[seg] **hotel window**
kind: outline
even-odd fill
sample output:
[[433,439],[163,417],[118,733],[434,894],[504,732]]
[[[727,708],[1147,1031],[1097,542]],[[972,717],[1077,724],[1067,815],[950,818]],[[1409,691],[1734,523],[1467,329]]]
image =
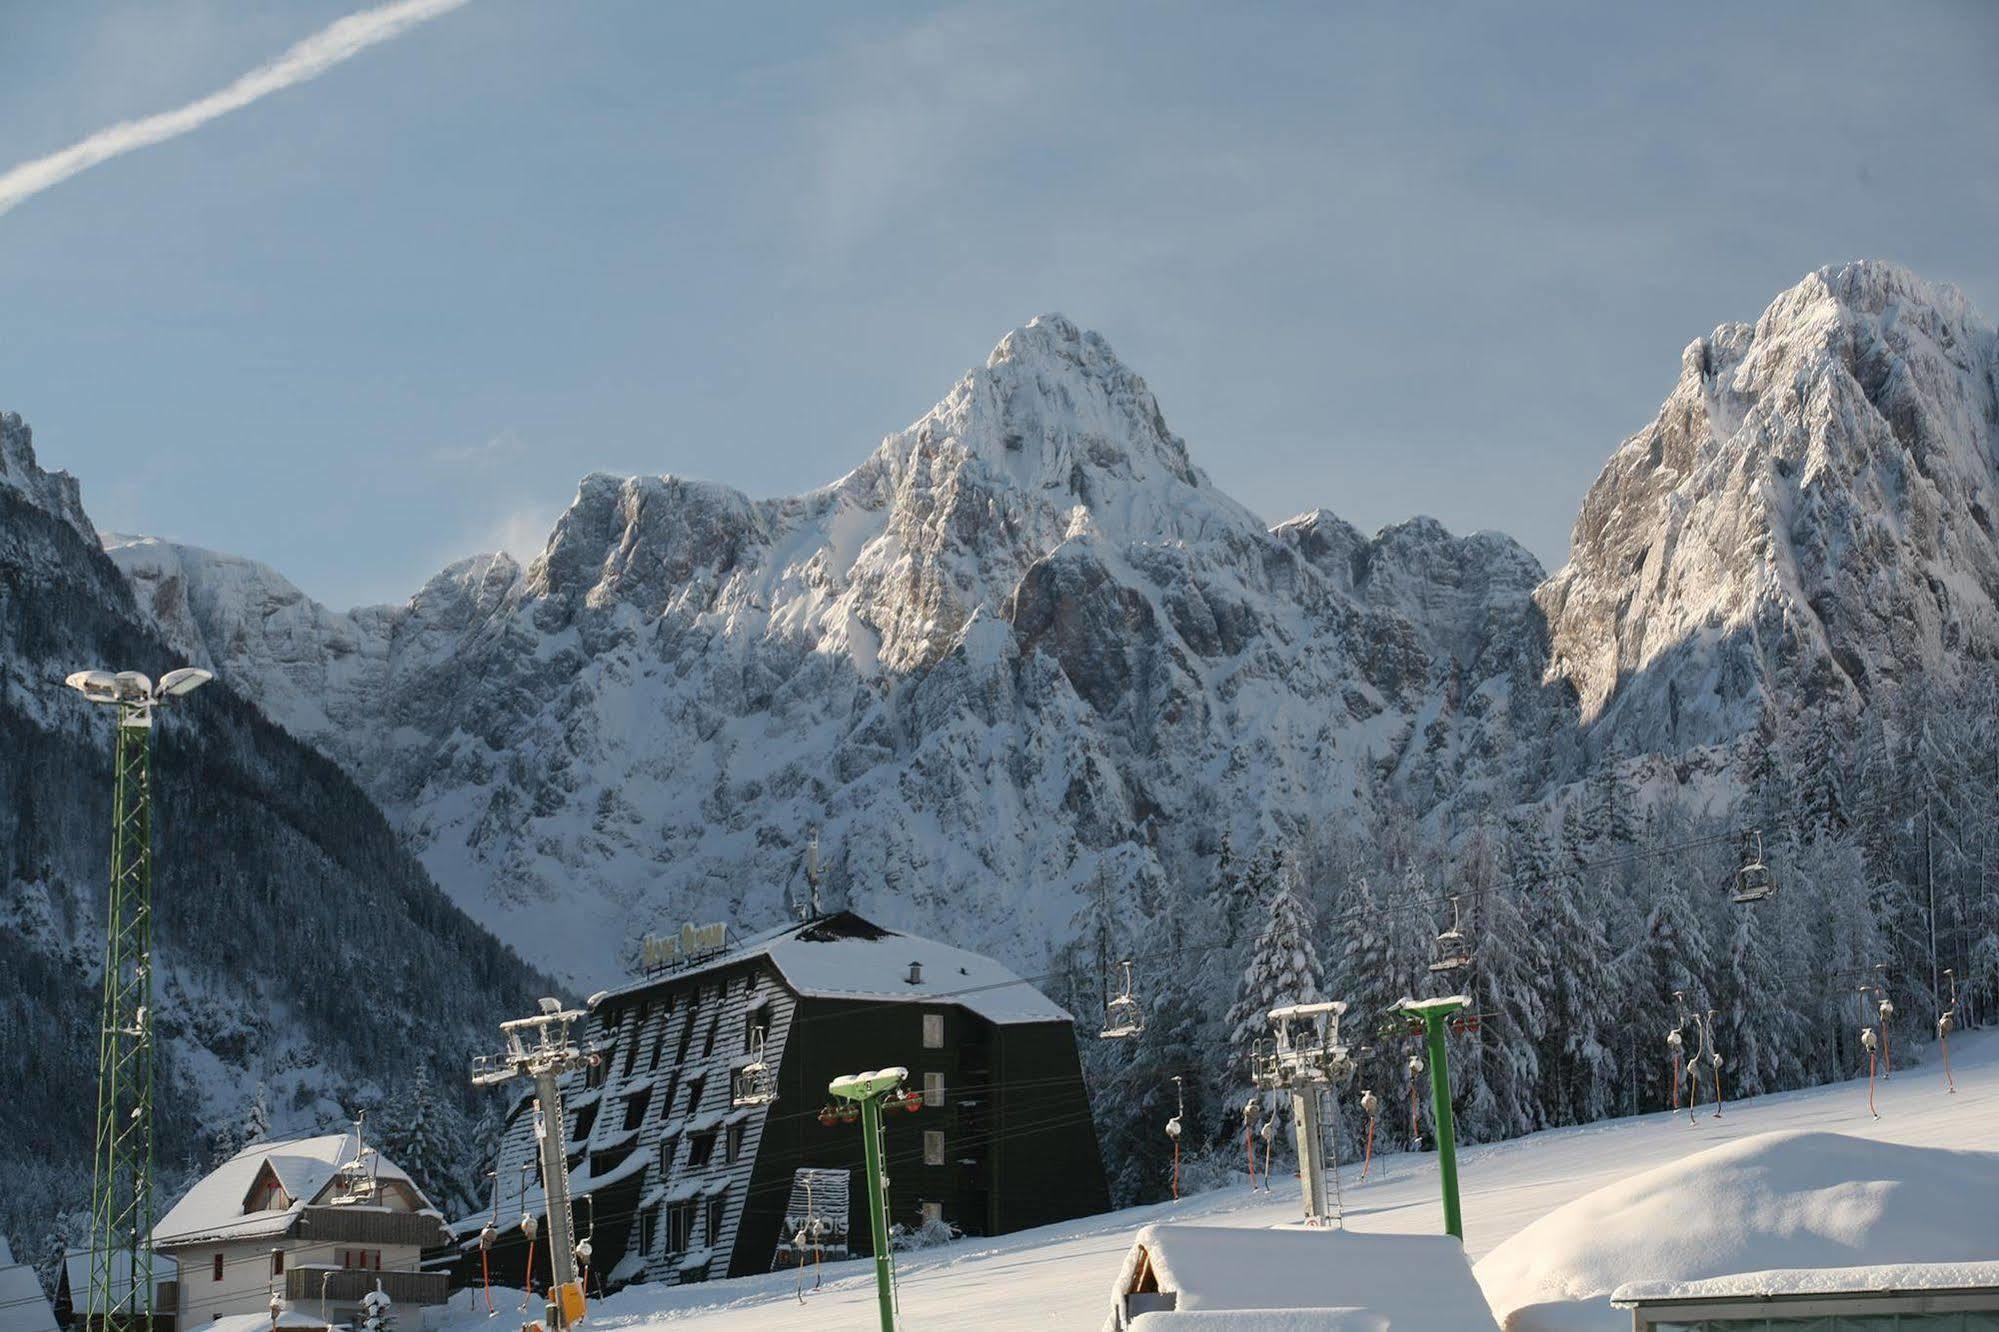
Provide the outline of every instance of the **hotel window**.
[[621,1076],[628,1077],[632,1074],[644,1028],[650,1014],[650,1004],[642,1002],[637,1008],[628,1042]]
[[745,1125],[741,1121],[727,1125],[725,1132],[725,1161],[733,1164],[740,1158],[743,1145]]
[[690,1080],[687,1085],[688,1095],[685,1109],[685,1113],[691,1115],[698,1112],[705,1084],[705,1077],[697,1077]]
[[672,1007],[670,999],[660,1017],[660,1025],[655,1030],[651,1044],[647,1072],[656,1071],[662,1058],[663,1048],[672,1015]]
[[690,1170],[706,1167],[712,1158],[717,1136],[713,1131],[690,1136],[688,1166]]
[[692,1232],[695,1220],[695,1204],[691,1201],[672,1204],[669,1208],[667,1215],[668,1230],[667,1235],[668,1252],[675,1254],[684,1252],[691,1246]]
[[699,1012],[698,992],[688,1006],[677,1048],[676,1064],[686,1064]]
[[944,1049],[944,1019],[942,1013],[923,1013],[922,1018],[922,1044],[925,1049]]
[[627,1097],[625,1106],[624,1129],[628,1131],[638,1128],[643,1121],[651,1098],[651,1090],[649,1087]]
[[713,1055],[716,1043],[719,1025],[720,1012],[718,1010],[708,1027],[704,1042],[702,1057],[707,1058]]
[[580,1143],[588,1139],[592,1131],[599,1107],[599,1102],[593,1101],[575,1111],[575,1123],[573,1131],[570,1136],[572,1143]]
[[923,1073],[923,1098],[925,1107],[935,1108],[943,1106],[945,1093],[944,1073],[935,1071],[931,1071]]
[[719,1194],[707,1200],[706,1211],[704,1241],[709,1247],[718,1246],[725,1219],[726,1194]]
[[650,1254],[656,1242],[660,1208],[656,1205],[641,1211],[639,1218],[639,1240],[638,1249],[641,1254]]
[[923,1136],[923,1157],[925,1166],[941,1166],[945,1164],[945,1135],[941,1130],[925,1129]]
[[767,1040],[769,1020],[769,1004],[767,1000],[753,1006],[747,1011],[744,1028],[744,1050],[746,1054],[753,1048],[755,1033],[760,1028],[764,1028]]

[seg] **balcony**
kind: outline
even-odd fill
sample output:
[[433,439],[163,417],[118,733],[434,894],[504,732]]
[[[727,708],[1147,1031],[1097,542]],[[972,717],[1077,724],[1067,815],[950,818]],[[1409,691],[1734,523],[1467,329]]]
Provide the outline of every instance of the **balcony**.
[[448,1296],[448,1275],[442,1272],[424,1272],[354,1269],[303,1266],[288,1269],[285,1275],[285,1296],[295,1307],[310,1308],[323,1298],[328,1304],[355,1305],[378,1284],[396,1305],[437,1305],[445,1303]]
[[428,1248],[448,1243],[449,1236],[440,1218],[427,1213],[391,1211],[383,1208],[354,1206],[326,1207],[307,1206],[295,1232],[301,1237],[316,1243],[348,1243],[373,1246],[406,1245]]

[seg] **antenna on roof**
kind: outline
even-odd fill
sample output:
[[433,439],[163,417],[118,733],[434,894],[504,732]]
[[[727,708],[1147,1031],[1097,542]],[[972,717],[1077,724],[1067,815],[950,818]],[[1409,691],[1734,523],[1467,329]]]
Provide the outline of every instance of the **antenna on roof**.
[[822,914],[819,891],[822,880],[818,830],[816,826],[811,830],[804,856],[804,872],[808,887],[808,901],[802,913],[804,920],[808,922],[819,919]]

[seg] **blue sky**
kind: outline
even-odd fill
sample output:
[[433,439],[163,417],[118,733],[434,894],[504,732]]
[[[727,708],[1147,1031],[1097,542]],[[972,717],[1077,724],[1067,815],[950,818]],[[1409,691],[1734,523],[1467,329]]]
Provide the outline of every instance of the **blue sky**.
[[[1999,4],[1619,5],[683,5],[477,0],[182,137],[101,164],[0,214],[0,404],[30,418],[44,463],[78,472],[98,523],[253,555],[335,605],[404,597],[446,560],[496,545],[531,555],[585,471],[678,472],[777,495],[828,482],[933,403],[1010,328],[1051,309],[1098,329],[1154,386],[1168,418],[1217,482],[1272,520],[1321,504],[1368,528],[1424,511],[1459,529],[1503,529],[1558,564],[1580,496],[1614,445],[1648,420],[1677,373],[1679,348],[1720,321],[1748,318],[1814,266],[1864,256],[1893,257],[1999,311]],[[35,5],[0,1],[0,171],[209,93],[360,4]]]

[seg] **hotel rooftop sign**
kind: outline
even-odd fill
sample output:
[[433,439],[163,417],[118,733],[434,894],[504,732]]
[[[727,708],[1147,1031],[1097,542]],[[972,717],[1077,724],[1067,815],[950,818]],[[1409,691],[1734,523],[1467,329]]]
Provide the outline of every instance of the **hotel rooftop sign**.
[[728,946],[726,923],[717,922],[703,925],[684,924],[677,932],[665,935],[646,935],[641,942],[641,961],[643,969],[649,973],[680,967],[722,951]]

